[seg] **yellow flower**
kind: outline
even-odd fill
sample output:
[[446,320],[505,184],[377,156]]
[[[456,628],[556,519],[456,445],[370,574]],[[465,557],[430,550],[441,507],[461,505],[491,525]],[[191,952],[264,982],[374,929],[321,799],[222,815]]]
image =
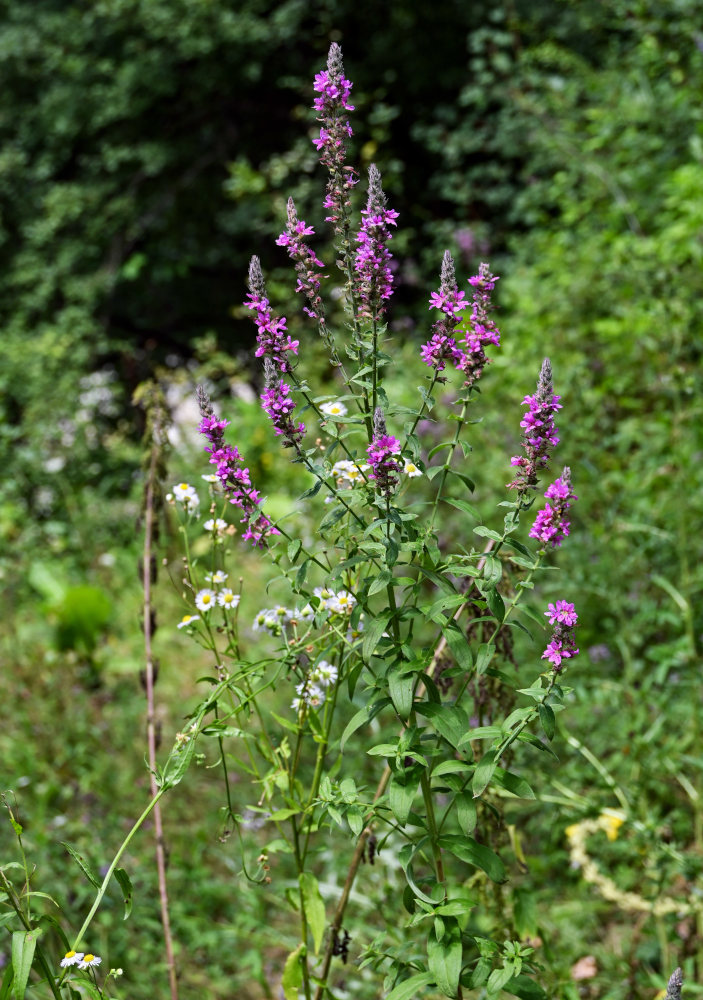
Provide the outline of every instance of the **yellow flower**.
[[625,821],[625,816],[621,812],[614,810],[604,810],[599,817],[599,824],[606,834],[608,840],[612,842],[616,840],[618,836],[620,828]]

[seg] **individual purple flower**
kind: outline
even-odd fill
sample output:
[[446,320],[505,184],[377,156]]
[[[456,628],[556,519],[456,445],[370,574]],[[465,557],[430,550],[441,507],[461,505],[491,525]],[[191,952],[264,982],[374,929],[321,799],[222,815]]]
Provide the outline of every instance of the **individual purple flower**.
[[463,346],[463,356],[457,367],[465,374],[465,386],[470,386],[481,377],[484,366],[490,362],[485,352],[485,344],[500,345],[500,334],[495,322],[489,317],[493,307],[490,295],[498,278],[491,274],[488,263],[480,263],[478,274],[470,278],[469,282],[474,289],[471,315]]
[[289,373],[291,369],[289,358],[291,354],[297,355],[299,342],[292,340],[286,329],[286,317],[275,317],[270,307],[258,256],[253,256],[249,268],[249,292],[245,303],[246,307],[255,312],[255,322],[257,326],[257,347],[255,353],[257,357],[270,357],[281,374]]
[[508,488],[516,488],[522,492],[536,486],[538,472],[547,466],[551,449],[560,442],[554,420],[554,414],[562,408],[559,401],[561,397],[553,393],[552,371],[549,359],[545,359],[542,365],[535,394],[526,396],[522,404],[528,406],[528,411],[524,416],[520,425],[523,429],[523,447],[525,455],[511,457],[511,464],[520,470],[514,481],[508,484]]
[[285,447],[298,447],[299,443],[305,432],[305,427],[304,423],[294,424],[290,416],[296,405],[290,395],[290,387],[281,379],[275,365],[270,358],[265,358],[265,366],[266,388],[261,396],[262,406],[272,421],[276,434],[283,437]]
[[401,466],[394,456],[399,455],[401,450],[399,441],[394,437],[387,434],[384,415],[381,409],[377,408],[374,414],[373,423],[374,437],[367,449],[368,462],[371,468],[368,478],[374,481],[377,489],[388,500],[399,481]]
[[393,238],[388,226],[395,226],[399,213],[386,207],[386,197],[382,189],[381,174],[373,163],[369,169],[369,183],[367,207],[362,213],[363,221],[356,239],[359,246],[355,254],[356,281],[360,316],[374,320],[378,319],[385,310],[384,302],[393,294],[391,264],[392,256],[386,245]]
[[313,226],[306,226],[304,221],[298,219],[293,199],[289,198],[287,206],[288,221],[285,232],[280,235],[276,243],[287,248],[288,254],[295,263],[295,268],[298,280],[296,290],[305,294],[309,305],[303,307],[304,312],[312,318],[317,319],[322,327],[325,323],[324,308],[320,292],[320,276],[317,269],[325,266],[305,242],[305,237],[314,234]]
[[568,626],[572,626],[576,624],[578,617],[574,609],[574,605],[562,600],[558,600],[555,604],[548,604],[548,611],[544,613],[552,626],[558,622],[563,623]]
[[260,493],[252,487],[248,469],[239,467],[242,460],[241,456],[236,448],[227,444],[224,438],[224,433],[229,421],[216,418],[207,394],[200,386],[197,392],[201,415],[200,431],[210,443],[205,449],[210,455],[210,463],[216,465],[216,473],[230,503],[240,508],[243,513],[242,523],[246,523],[247,527],[242,537],[246,540],[252,540],[255,545],[263,546],[267,536],[281,534],[259,509]]
[[323,206],[331,212],[325,220],[333,223],[336,232],[341,233],[344,228],[343,220],[348,214],[350,205],[349,196],[358,179],[356,172],[353,168],[346,165],[346,151],[345,142],[353,133],[345,112],[355,110],[349,101],[352,84],[345,78],[341,48],[333,42],[328,53],[327,70],[315,75],[314,89],[320,96],[315,98],[314,105],[321,127],[319,137],[312,141],[321,154],[320,162],[328,168],[330,175]]
[[571,487],[570,469],[565,467],[561,476],[550,485],[545,492],[544,497],[552,502],[546,504],[544,509],[538,512],[529,534],[530,536],[554,547],[560,546],[563,539],[570,534],[570,521],[566,519],[566,511],[577,498]]
[[574,609],[574,605],[564,601],[557,601],[555,605],[549,604],[549,611],[545,613],[553,627],[553,632],[551,640],[542,655],[542,659],[548,659],[553,665],[555,672],[560,671],[563,660],[572,658],[580,653],[575,641],[574,629],[578,621],[578,616]]

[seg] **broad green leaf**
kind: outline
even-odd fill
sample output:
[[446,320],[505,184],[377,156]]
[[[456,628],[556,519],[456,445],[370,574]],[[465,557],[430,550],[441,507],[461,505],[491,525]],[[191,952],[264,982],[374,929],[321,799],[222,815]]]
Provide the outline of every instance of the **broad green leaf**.
[[433,976],[429,973],[421,973],[410,977],[395,986],[387,996],[385,1000],[415,1000],[419,990],[433,982]]
[[444,501],[457,509],[469,514],[475,521],[481,521],[481,516],[477,509],[463,499],[458,499],[445,496]]
[[122,891],[125,910],[123,920],[128,919],[132,909],[133,891],[133,887],[130,879],[125,869],[117,867],[114,871],[114,875]]
[[548,740],[552,740],[555,733],[555,715],[553,709],[546,702],[539,704],[539,717],[542,728]]
[[483,525],[479,525],[473,529],[474,533],[482,537],[486,537],[496,541],[501,541],[501,536],[498,532]]
[[453,774],[473,770],[475,764],[460,760],[448,760],[439,764],[432,772],[432,777],[439,777],[448,774]]
[[471,837],[466,837],[459,835],[444,835],[439,838],[440,846],[456,856],[460,860],[479,868],[485,872],[493,882],[501,883],[506,880],[505,866],[497,854],[484,845],[480,844]]
[[486,987],[489,994],[493,994],[498,993],[513,976],[513,969],[511,965],[492,970],[487,982]]
[[14,1000],[23,1000],[25,993],[36,947],[37,940],[41,934],[41,929],[37,928],[29,931],[17,931],[12,934],[11,956],[14,976],[13,983],[13,994]]
[[487,751],[479,762],[474,773],[472,781],[472,789],[474,797],[479,797],[491,781],[497,765],[495,751],[491,749]]
[[521,798],[530,799],[535,799],[535,795],[533,790],[525,779],[511,772],[498,767],[495,772],[494,779],[495,783],[499,785],[511,793]]
[[508,992],[520,998],[520,1000],[547,1000],[548,995],[540,985],[526,975],[520,975],[515,977],[504,985],[503,989]]
[[485,596],[489,609],[498,622],[502,623],[505,617],[505,606],[502,598],[500,594],[493,586],[486,590]]
[[461,828],[465,834],[470,835],[476,827],[477,823],[477,816],[476,803],[471,792],[465,791],[456,795],[457,818]]
[[302,962],[306,953],[306,947],[302,942],[297,949],[288,955],[284,967],[281,984],[285,1000],[298,1000],[298,992],[303,980]]
[[404,826],[408,819],[413,801],[416,795],[419,782],[419,777],[410,777],[407,782],[400,781],[394,774],[391,778],[389,788],[389,802],[391,809],[399,823]]
[[367,626],[364,632],[364,637],[362,645],[362,655],[364,659],[368,661],[374,652],[381,637],[386,630],[391,616],[391,611],[386,611],[375,617]]
[[368,596],[371,596],[386,588],[393,578],[392,572],[388,569],[383,569],[379,575],[371,584],[368,591]]
[[503,730],[498,726],[485,726],[469,730],[462,738],[459,745],[461,746],[465,745],[473,740],[492,739],[500,738],[503,734]]
[[458,665],[468,673],[473,669],[473,657],[470,645],[463,631],[455,621],[451,621],[442,627],[442,632],[453,655]]
[[98,877],[82,856],[66,842],[61,842],[62,845],[76,862],[83,873],[94,886],[99,889],[103,883]]
[[537,910],[536,901],[533,895],[529,890],[521,889],[513,889],[513,921],[517,932],[520,938],[534,937],[537,933]]
[[462,949],[461,934],[458,923],[455,918],[450,917],[443,920],[444,930],[440,941],[436,926],[428,937],[427,948],[429,970],[432,974],[440,991],[448,997],[456,997],[458,989],[462,963]]
[[389,694],[390,693],[393,705],[401,720],[405,721],[411,713],[416,677],[415,673],[402,673],[397,670],[388,675]]
[[343,731],[340,742],[340,750],[343,752],[345,746],[351,735],[364,725],[371,721],[375,716],[384,707],[390,703],[390,699],[384,697],[373,703],[368,704],[356,712]]
[[313,938],[315,953],[318,955],[323,938],[326,922],[325,909],[317,880],[313,874],[308,872],[304,872],[299,875],[299,881],[304,909],[309,928]]
[[495,652],[495,645],[491,643],[486,644],[481,644],[479,647],[476,659],[476,671],[478,675],[481,675],[485,672],[491,661]]
[[461,739],[468,727],[468,715],[466,711],[458,707],[445,704],[437,704],[430,702],[424,702],[420,705],[416,704],[416,710],[430,720],[434,729],[456,749]]

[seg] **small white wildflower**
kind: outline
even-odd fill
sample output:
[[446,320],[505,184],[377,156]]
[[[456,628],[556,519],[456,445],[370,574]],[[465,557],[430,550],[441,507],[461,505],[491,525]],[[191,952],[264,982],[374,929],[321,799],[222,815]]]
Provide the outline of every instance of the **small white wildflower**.
[[185,482],[175,485],[173,488],[173,494],[176,500],[183,502],[189,502],[196,498],[197,496],[195,488]]
[[114,978],[120,977],[124,974],[122,968],[119,968],[115,969],[111,969],[110,971],[110,975]]
[[327,416],[345,416],[347,413],[347,407],[341,402],[330,401],[322,404],[320,407],[322,413]]
[[325,692],[315,684],[311,683],[310,677],[296,686],[296,691],[300,699],[293,699],[298,702],[298,709],[301,703],[316,708],[322,705],[325,699]]
[[318,611],[329,611],[331,608],[331,602],[336,596],[334,591],[328,588],[320,587],[314,588],[314,593],[320,600]]
[[296,617],[303,620],[310,620],[314,618],[315,612],[312,606],[308,603],[298,612],[296,613]]
[[218,476],[214,474],[205,474],[201,476],[202,480],[208,483],[213,484],[219,482]]
[[213,532],[219,535],[227,528],[227,522],[221,518],[210,519],[203,524],[204,530],[208,532]]
[[279,623],[286,624],[292,619],[294,612],[282,605],[279,605],[272,609]]
[[324,660],[320,660],[315,666],[310,673],[310,679],[324,688],[334,684],[337,679],[338,674],[337,667]]
[[357,602],[355,597],[347,591],[344,590],[337,593],[330,602],[330,609],[339,614],[350,613]]
[[410,478],[418,477],[423,475],[422,471],[412,462],[408,460],[405,460],[404,469],[405,474]]
[[217,598],[218,604],[226,610],[238,607],[240,600],[240,595],[234,594],[231,588],[225,588],[218,593]]
[[98,966],[102,960],[99,956],[94,955],[90,953],[88,953],[83,956],[83,960],[78,963],[78,968],[81,969]]
[[265,625],[266,617],[269,613],[265,608],[257,613],[252,624],[253,631],[258,631],[264,629]]
[[218,585],[224,583],[229,575],[220,570],[213,573],[209,573],[205,574],[205,580],[215,585]]
[[352,643],[360,638],[364,629],[364,621],[362,615],[356,627],[350,627],[347,632],[347,642]]
[[185,614],[181,621],[177,624],[177,628],[180,629],[185,628],[191,625],[196,621],[200,620],[200,616],[196,615],[191,615]]
[[215,605],[217,600],[217,596],[215,592],[208,588],[203,588],[195,595],[195,603],[197,608],[201,611],[205,612]]
[[77,964],[83,960],[84,953],[82,953],[71,950],[66,953],[60,964],[61,967],[66,968]]

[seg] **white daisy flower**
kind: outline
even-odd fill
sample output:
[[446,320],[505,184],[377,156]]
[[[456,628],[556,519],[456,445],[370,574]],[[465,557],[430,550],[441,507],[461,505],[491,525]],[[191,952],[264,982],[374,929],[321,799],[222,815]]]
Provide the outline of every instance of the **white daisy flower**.
[[263,609],[257,613],[252,624],[252,628],[255,632],[261,630],[265,628],[265,624],[266,618],[269,613],[267,609]]
[[295,613],[282,605],[278,605],[272,610],[280,624],[286,624],[291,620]]
[[227,528],[227,522],[221,518],[213,519],[212,518],[205,522],[203,526],[205,531],[210,532],[214,532],[219,535]]
[[191,625],[196,621],[200,620],[200,616],[196,615],[191,615],[185,614],[181,621],[177,624],[177,628],[180,629],[185,628]]
[[228,578],[228,574],[220,570],[213,573],[205,573],[205,580],[215,585],[223,584]]
[[206,482],[212,484],[219,482],[218,476],[214,474],[204,474],[200,477]]
[[173,494],[176,500],[183,502],[190,501],[197,496],[195,488],[184,482],[176,485],[173,488]]
[[330,401],[322,404],[320,407],[321,412],[326,416],[345,416],[347,413],[347,408],[342,402]]
[[422,471],[412,462],[408,460],[405,460],[404,467],[404,471],[406,475],[410,478],[418,477],[423,475]]
[[218,604],[226,610],[229,609],[235,608],[239,605],[240,599],[240,595],[234,594],[231,588],[225,588],[218,593],[217,598]]
[[61,967],[66,968],[77,964],[83,960],[84,953],[82,953],[71,950],[66,953],[60,964]]
[[331,608],[331,602],[336,596],[334,591],[328,588],[320,587],[314,588],[314,593],[320,600],[318,611],[329,611]]
[[360,638],[364,629],[364,621],[362,616],[355,628],[349,627],[347,634],[347,642],[352,643]]
[[88,953],[83,956],[83,960],[78,963],[78,968],[81,969],[98,966],[102,960],[99,956],[94,955],[90,953]]
[[217,600],[217,596],[215,592],[208,588],[203,588],[195,595],[195,603],[197,608],[201,611],[206,612],[216,604]]
[[310,679],[324,688],[328,687],[336,681],[338,674],[337,667],[322,659],[313,669],[310,674]]
[[310,678],[308,678],[296,686],[296,691],[299,697],[293,700],[292,707],[299,709],[301,704],[316,708],[321,706],[324,702],[325,698],[325,693],[321,688],[310,682]]
[[350,613],[357,602],[355,597],[347,591],[344,590],[337,593],[330,601],[330,609],[339,614]]
[[314,618],[315,612],[312,606],[308,602],[298,613],[297,611],[296,617],[303,620],[311,620]]

